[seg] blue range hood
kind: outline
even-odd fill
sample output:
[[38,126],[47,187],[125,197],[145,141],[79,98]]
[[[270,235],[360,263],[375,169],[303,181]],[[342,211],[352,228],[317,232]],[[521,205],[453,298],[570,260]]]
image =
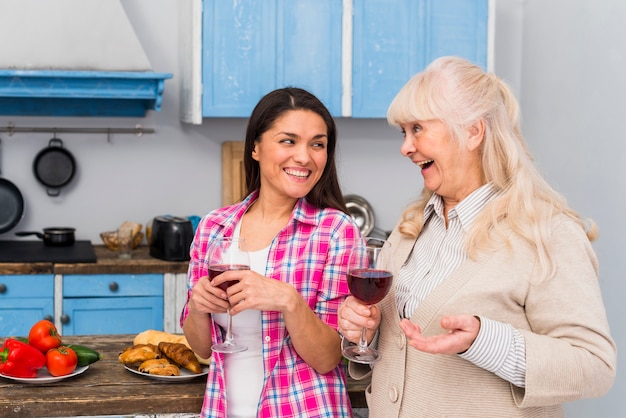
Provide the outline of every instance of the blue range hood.
[[31,70],[0,70],[0,115],[15,116],[78,116],[101,117],[143,117],[148,110],[160,111],[165,80],[171,78],[173,74],[152,72],[86,71]]

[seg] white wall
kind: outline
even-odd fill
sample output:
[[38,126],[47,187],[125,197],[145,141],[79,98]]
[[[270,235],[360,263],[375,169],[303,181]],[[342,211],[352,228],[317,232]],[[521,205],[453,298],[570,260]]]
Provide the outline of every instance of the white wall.
[[[538,164],[551,183],[565,194],[576,209],[600,223],[601,237],[595,245],[601,264],[601,281],[614,336],[620,346],[626,342],[626,330],[619,322],[624,313],[620,298],[626,291],[621,275],[626,266],[623,212],[626,213],[625,181],[621,171],[626,162],[624,134],[620,124],[625,114],[621,98],[626,96],[626,80],[620,76],[625,58],[626,4],[621,0],[590,2],[582,0],[496,0],[495,72],[508,82],[521,100],[525,132]],[[31,166],[36,153],[48,144],[49,134],[0,134],[3,152],[0,162],[2,176],[16,183],[24,195],[27,212],[19,225],[0,239],[13,239],[13,231],[38,230],[48,226],[75,226],[78,238],[100,243],[98,232],[115,228],[125,220],[143,223],[158,214],[201,215],[220,205],[221,141],[243,139],[246,119],[206,119],[201,127],[179,123],[179,89],[178,2],[163,0],[121,0],[155,72],[173,72],[174,78],[166,81],[162,111],[149,113],[145,118],[38,118],[0,117],[0,125],[79,127],[134,127],[137,122],[157,132],[139,138],[129,135],[114,135],[109,144],[105,135],[64,134],[59,136],[77,159],[78,174],[58,198],[49,198],[33,176]],[[339,119],[339,169],[344,192],[360,194],[373,204],[379,229],[391,229],[405,204],[418,195],[423,182],[417,169],[399,154],[400,135],[382,120],[362,120]],[[608,396],[599,400],[576,402],[568,411],[568,417],[605,417],[626,416],[626,401],[619,395],[626,392],[626,373],[620,373],[615,386]]]
[[568,417],[626,417],[626,373],[622,367],[626,357],[621,349],[626,343],[626,328],[623,323],[624,309],[626,259],[625,255],[626,243],[626,181],[623,173],[626,162],[626,135],[623,125],[626,114],[624,99],[626,95],[626,80],[623,75],[626,58],[626,3],[622,0],[606,0],[595,2],[580,0],[526,0],[524,10],[523,67],[522,75],[524,131],[539,166],[553,186],[564,193],[573,207],[586,216],[592,217],[600,227],[600,238],[594,245],[600,261],[600,279],[613,335],[618,345],[618,377],[615,385],[607,397],[599,400],[578,402],[568,407]]

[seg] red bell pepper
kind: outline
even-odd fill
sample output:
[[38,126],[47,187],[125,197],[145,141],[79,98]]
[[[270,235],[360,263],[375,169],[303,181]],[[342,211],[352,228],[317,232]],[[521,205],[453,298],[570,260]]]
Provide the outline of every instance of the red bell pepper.
[[14,338],[8,338],[0,348],[0,373],[9,376],[23,378],[33,378],[37,377],[37,370],[43,368],[46,363],[45,355],[35,348]]

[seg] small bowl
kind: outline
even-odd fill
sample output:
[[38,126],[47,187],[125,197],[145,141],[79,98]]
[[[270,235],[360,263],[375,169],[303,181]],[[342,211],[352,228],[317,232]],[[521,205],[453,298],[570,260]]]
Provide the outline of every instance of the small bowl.
[[[118,251],[118,246],[117,231],[106,231],[99,234],[104,244],[109,250],[114,251]],[[133,249],[138,247],[141,243],[144,237],[143,232],[139,232],[133,236],[133,240],[132,247]]]

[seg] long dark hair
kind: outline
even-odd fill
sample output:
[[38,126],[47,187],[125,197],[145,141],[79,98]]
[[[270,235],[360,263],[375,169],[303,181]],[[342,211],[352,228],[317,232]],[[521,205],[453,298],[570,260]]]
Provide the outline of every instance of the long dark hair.
[[299,88],[289,87],[275,90],[264,96],[258,103],[251,114],[247,128],[244,149],[244,165],[246,176],[247,195],[260,188],[260,169],[258,161],[252,158],[255,143],[261,140],[261,136],[272,127],[275,121],[287,111],[296,110],[310,110],[319,115],[324,121],[327,127],[327,162],[321,178],[305,198],[313,205],[319,208],[334,208],[348,213],[338,180],[335,159],[335,153],[337,134],[335,122],[328,110],[319,99],[307,91]]

